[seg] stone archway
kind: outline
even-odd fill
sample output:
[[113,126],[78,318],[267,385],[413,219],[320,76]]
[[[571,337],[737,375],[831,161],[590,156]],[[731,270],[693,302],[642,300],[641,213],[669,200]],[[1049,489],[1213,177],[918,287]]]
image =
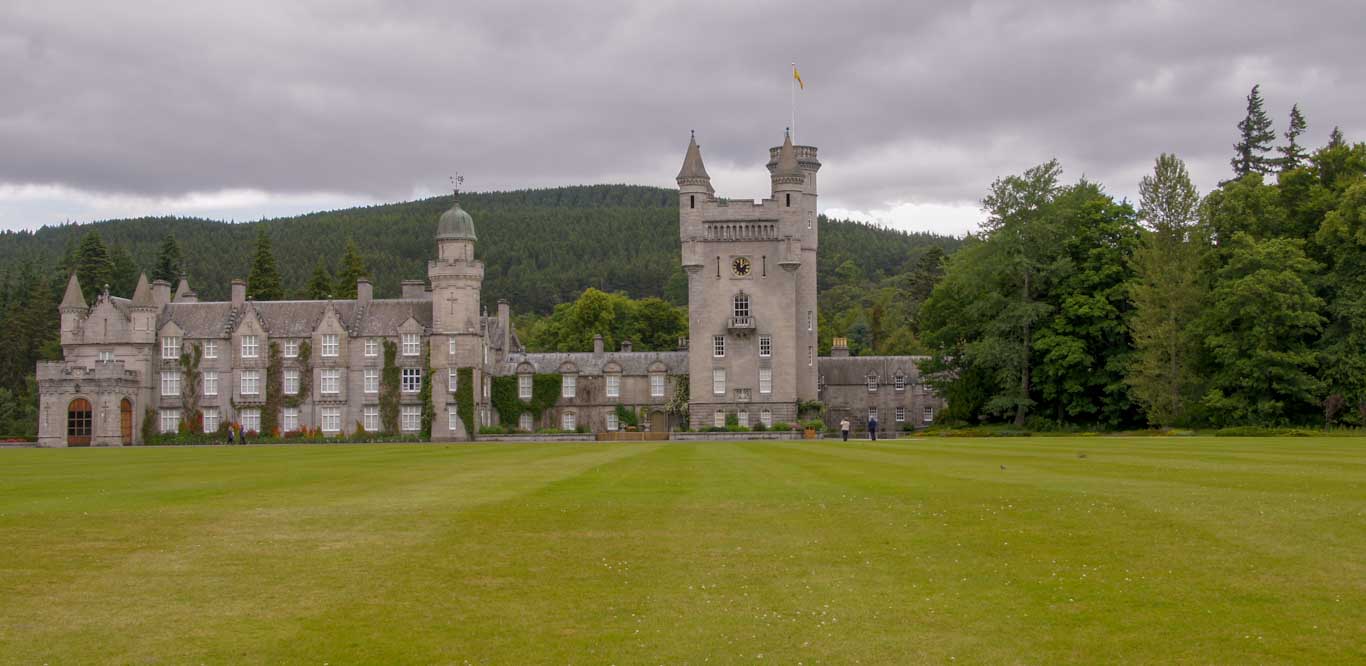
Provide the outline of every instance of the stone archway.
[[77,398],[69,403],[67,413],[67,445],[72,447],[83,446],[90,446],[92,437],[93,419],[93,411],[91,403],[83,398]]
[[133,441],[133,415],[132,404],[129,399],[123,398],[120,404],[120,427],[121,441],[122,445],[127,446],[132,445]]

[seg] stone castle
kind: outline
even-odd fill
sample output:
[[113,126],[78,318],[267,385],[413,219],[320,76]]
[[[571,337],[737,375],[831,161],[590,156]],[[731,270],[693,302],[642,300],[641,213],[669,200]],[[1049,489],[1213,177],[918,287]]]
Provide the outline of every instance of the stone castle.
[[[370,281],[360,280],[355,300],[257,302],[245,299],[246,283],[234,280],[229,302],[200,302],[183,278],[176,287],[141,276],[131,300],[103,293],[88,305],[73,274],[60,305],[63,361],[38,363],[41,446],[139,445],[146,418],[158,432],[174,432],[196,411],[206,432],[232,421],[248,431],[263,429],[263,410],[272,410],[277,430],[317,429],[327,435],[382,431],[381,397],[386,367],[397,372],[398,431],[415,435],[422,430],[424,380],[429,381],[433,440],[469,440],[484,426],[497,424],[524,431],[552,428],[601,432],[621,429],[618,406],[632,408],[642,430],[663,432],[686,425],[668,408],[680,391],[687,390],[688,428],[699,429],[733,422],[748,426],[796,421],[801,403],[824,402],[828,425],[847,417],[860,428],[873,416],[885,431],[929,424],[943,404],[921,380],[915,357],[852,357],[838,338],[829,358],[817,355],[817,173],[821,167],[815,147],[794,145],[789,138],[770,151],[771,196],[760,201],[717,198],[695,139],[690,140],[679,176],[681,263],[688,277],[688,339],[685,351],[604,350],[600,338],[591,352],[534,354],[523,349],[512,327],[508,303],[499,300],[494,316],[480,311],[483,264],[476,256],[475,222],[457,201],[436,223],[436,259],[429,261],[427,281],[404,281],[400,299],[375,299]],[[537,375],[558,375],[559,399],[537,416],[526,411],[504,422],[490,397],[493,376],[516,376],[519,399],[531,400]],[[469,392],[473,409],[462,414],[456,398]]]

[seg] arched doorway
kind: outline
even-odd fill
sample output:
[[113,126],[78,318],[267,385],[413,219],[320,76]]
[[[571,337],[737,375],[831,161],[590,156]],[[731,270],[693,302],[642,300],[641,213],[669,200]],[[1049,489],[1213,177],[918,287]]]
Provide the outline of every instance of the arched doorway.
[[69,404],[67,416],[67,446],[90,446],[93,420],[93,414],[91,403],[83,398],[77,398]]
[[132,404],[129,399],[125,398],[120,402],[120,423],[121,441],[122,445],[127,446],[133,444],[133,417]]

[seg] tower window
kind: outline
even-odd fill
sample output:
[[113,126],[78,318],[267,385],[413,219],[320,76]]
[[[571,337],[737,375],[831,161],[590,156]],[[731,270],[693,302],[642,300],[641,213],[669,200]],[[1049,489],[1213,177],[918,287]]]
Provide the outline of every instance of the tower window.
[[695,195],[690,195],[690,208],[695,208]]
[[733,305],[734,317],[740,318],[743,317],[749,317],[751,313],[750,308],[750,300],[748,294],[740,293],[735,296]]
[[790,207],[791,205],[791,194],[787,192],[786,197],[786,207]]

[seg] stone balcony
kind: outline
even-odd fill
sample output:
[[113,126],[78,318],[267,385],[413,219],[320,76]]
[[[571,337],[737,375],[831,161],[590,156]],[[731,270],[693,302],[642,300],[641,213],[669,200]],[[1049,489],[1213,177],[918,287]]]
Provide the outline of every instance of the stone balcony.
[[756,327],[755,318],[752,316],[733,316],[729,318],[728,329],[733,332],[740,333],[745,333],[753,331]]

